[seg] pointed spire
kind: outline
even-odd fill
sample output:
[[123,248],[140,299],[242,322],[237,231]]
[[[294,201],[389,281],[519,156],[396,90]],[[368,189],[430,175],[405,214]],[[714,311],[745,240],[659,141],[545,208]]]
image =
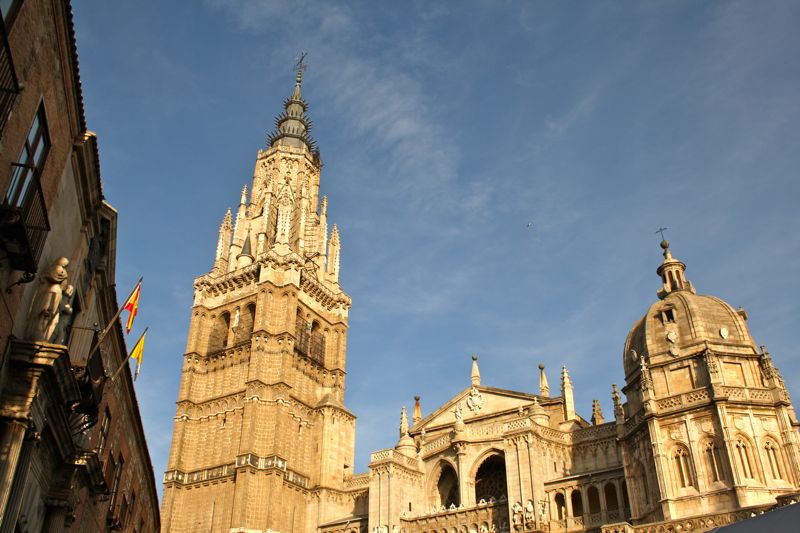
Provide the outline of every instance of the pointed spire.
[[301,65],[298,68],[294,90],[291,99],[293,100],[300,101],[302,98],[301,92],[302,78],[302,71],[303,69]]
[[480,373],[478,365],[478,358],[477,354],[473,354],[472,357],[471,382],[472,386],[480,386],[481,380]]
[[418,395],[414,397],[415,401],[415,405],[412,420],[414,425],[418,424],[422,420],[421,411],[420,396]]
[[341,246],[338,228],[336,224],[334,224],[330,240],[328,243],[327,264],[327,273],[332,281],[338,282],[340,263],[340,252]]
[[566,365],[562,366],[561,379],[561,383],[562,391],[567,388],[572,389],[572,383]]
[[242,191],[240,201],[240,206],[246,206],[247,202],[248,186],[245,184],[242,189]]
[[548,397],[550,396],[550,391],[548,381],[545,372],[545,365],[541,362],[538,367],[540,371],[539,380],[539,393],[541,396]]
[[662,299],[672,292],[683,290],[688,290],[695,294],[694,286],[685,277],[686,264],[674,258],[670,250],[670,243],[664,239],[660,244],[663,251],[664,260],[657,270],[657,274],[661,277],[662,283],[662,288],[657,292],[657,296]]
[[399,429],[400,433],[400,437],[408,434],[409,429],[409,425],[405,405],[401,408],[400,425]]
[[302,75],[302,63],[296,77],[295,83],[291,97],[284,100],[284,110],[275,120],[276,129],[268,135],[267,143],[270,147],[287,146],[298,148],[304,147],[315,156],[315,160],[318,160],[318,151],[314,139],[310,137],[309,132],[312,126],[312,122],[306,114],[308,105],[301,95]]
[[227,254],[231,236],[232,226],[232,217],[231,210],[228,208],[220,226],[219,233],[218,243],[215,258],[216,261],[222,259],[227,260]]
[[319,242],[319,248],[318,253],[322,256],[326,255],[327,247],[327,234],[328,230],[327,217],[327,213],[328,201],[327,196],[323,196],[321,202],[319,220],[319,233],[320,237]]
[[576,418],[574,403],[573,388],[566,366],[562,366],[561,381],[561,390],[564,401],[564,420],[571,420]]
[[416,446],[413,439],[409,436],[409,425],[405,405],[401,409],[399,433],[400,433],[400,438],[396,447],[396,450],[400,453],[409,457],[413,457],[416,453]]
[[624,421],[624,412],[620,397],[619,391],[616,384],[612,384],[612,397],[614,408],[614,414],[617,421],[620,422],[620,420]]
[[592,425],[599,425],[604,423],[604,419],[600,405],[599,400],[595,399],[593,400],[591,421]]

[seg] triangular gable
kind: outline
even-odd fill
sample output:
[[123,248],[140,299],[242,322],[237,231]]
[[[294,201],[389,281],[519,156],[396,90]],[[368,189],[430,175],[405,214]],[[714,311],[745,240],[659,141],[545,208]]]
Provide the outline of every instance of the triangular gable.
[[[462,416],[465,422],[469,423],[470,419],[483,417],[493,414],[530,406],[536,397],[542,403],[552,403],[559,402],[561,398],[544,398],[534,394],[483,386],[467,387],[435,411],[413,426],[412,433],[417,433],[424,428],[428,431],[436,428],[453,425],[455,421],[455,412],[456,406],[460,406]],[[477,390],[477,395],[473,393],[473,389]]]

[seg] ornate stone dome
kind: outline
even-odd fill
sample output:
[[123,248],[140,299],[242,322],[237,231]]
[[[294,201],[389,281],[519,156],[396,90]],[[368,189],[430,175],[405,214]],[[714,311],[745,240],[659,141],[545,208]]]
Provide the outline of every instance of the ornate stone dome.
[[658,293],[660,300],[650,306],[647,312],[633,327],[627,337],[623,354],[623,365],[627,377],[639,367],[639,356],[649,360],[663,356],[676,357],[699,353],[709,347],[718,352],[739,353],[759,353],[746,325],[746,314],[743,309],[735,310],[722,299],[712,296],[696,294],[693,285],[684,278],[685,265],[671,256],[668,242],[662,241],[665,259],[657,270],[663,284]]

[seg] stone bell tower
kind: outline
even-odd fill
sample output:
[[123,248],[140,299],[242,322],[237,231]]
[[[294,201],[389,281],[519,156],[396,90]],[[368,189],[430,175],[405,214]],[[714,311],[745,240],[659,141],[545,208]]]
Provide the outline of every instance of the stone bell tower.
[[326,198],[319,199],[320,157],[314,141],[309,135],[308,105],[301,95],[302,71],[298,71],[296,82],[264,150],[258,151],[251,190],[244,186],[235,216],[228,210],[221,225],[212,271],[197,278],[168,466],[164,478],[162,520],[164,531],[261,532],[315,531],[319,524],[350,512],[341,496],[344,480],[352,476],[355,418],[344,405],[346,343],[350,297],[339,287],[340,237],[335,224],[329,237]]

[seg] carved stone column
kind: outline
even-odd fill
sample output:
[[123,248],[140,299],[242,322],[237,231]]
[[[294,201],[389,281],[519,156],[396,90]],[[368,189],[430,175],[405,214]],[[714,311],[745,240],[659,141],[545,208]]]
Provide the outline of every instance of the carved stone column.
[[461,505],[466,506],[474,504],[469,496],[469,492],[467,482],[467,478],[466,453],[467,443],[462,441],[454,443],[457,459],[458,472],[459,490],[459,500]]
[[0,525],[8,521],[9,502],[12,492],[16,473],[23,447],[24,439],[27,429],[27,422],[20,420],[7,420],[3,425],[0,441],[0,455],[3,459],[0,463]]

